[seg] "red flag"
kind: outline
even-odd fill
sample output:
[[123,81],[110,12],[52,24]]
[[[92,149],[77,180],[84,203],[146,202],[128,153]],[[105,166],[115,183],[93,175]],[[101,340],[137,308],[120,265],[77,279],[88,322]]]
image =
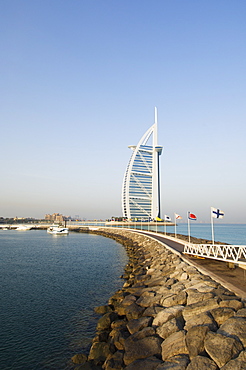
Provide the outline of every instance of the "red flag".
[[197,220],[197,218],[195,214],[189,212],[188,214],[188,218],[191,220]]

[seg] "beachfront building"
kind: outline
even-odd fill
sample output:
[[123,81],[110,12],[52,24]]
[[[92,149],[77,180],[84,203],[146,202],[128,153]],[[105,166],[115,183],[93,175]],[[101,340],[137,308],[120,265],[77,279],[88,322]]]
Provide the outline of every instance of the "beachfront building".
[[128,147],[132,150],[132,154],[124,176],[122,191],[122,205],[123,217],[129,220],[158,220],[160,217],[160,190],[159,157],[162,152],[162,147],[158,146],[157,129],[157,110],[155,107],[155,119],[154,123],[146,132],[142,137],[137,145],[132,145]]

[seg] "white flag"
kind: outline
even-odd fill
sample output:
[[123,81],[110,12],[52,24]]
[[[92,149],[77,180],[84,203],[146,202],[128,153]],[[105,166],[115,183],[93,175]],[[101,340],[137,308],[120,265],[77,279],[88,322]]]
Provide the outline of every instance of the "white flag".
[[178,214],[175,213],[175,218],[178,219],[182,219],[182,217]]
[[211,214],[213,218],[223,218],[224,216],[224,212],[218,209],[211,207]]
[[167,215],[164,216],[164,221],[171,221],[171,218]]

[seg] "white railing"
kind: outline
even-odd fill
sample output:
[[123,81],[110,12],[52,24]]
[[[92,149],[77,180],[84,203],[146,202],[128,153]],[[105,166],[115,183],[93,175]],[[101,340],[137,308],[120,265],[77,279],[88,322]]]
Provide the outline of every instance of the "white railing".
[[223,245],[201,244],[190,244],[184,244],[184,253],[194,255],[200,257],[210,258],[235,263],[246,264],[246,246],[242,245]]

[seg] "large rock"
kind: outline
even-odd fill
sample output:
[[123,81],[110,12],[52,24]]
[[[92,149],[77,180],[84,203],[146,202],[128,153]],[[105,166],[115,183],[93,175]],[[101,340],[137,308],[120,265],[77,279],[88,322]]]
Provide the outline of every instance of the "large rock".
[[162,339],[159,337],[152,336],[148,336],[138,340],[132,340],[130,336],[125,342],[125,348],[124,361],[125,365],[129,365],[131,363],[136,360],[147,358],[153,356],[160,356],[161,354],[161,345]]
[[206,335],[209,330],[208,326],[194,326],[189,329],[186,335],[186,343],[188,350],[190,358],[192,359],[197,356],[205,354],[204,346],[204,342]]
[[166,279],[162,276],[160,277],[152,278],[149,280],[145,282],[145,285],[149,287],[157,286],[160,285],[160,286],[164,284]]
[[229,337],[219,334],[211,332],[208,332],[205,339],[204,346],[206,351],[209,355],[219,367],[223,366],[232,359],[236,357],[243,349],[242,345],[239,341],[234,338]]
[[189,362],[189,360],[188,356],[184,355],[178,355],[168,359],[168,360],[163,363],[157,366],[156,370],[185,370]]
[[177,284],[172,285],[170,291],[175,294],[177,294],[185,290],[185,285],[183,283],[179,281],[180,282],[175,283]]
[[187,290],[188,297],[187,298],[187,305],[190,305],[194,303],[205,301],[214,297],[214,294],[210,292],[208,293],[204,293],[200,292],[196,289],[191,288]]
[[200,356],[199,355],[197,356],[191,360],[190,364],[187,366],[186,370],[219,370],[219,369],[215,362],[212,360],[206,357]]
[[136,302],[137,299],[136,296],[135,296],[131,294],[129,295],[128,295],[124,298],[122,302],[121,301],[122,306],[126,307],[132,304],[132,303]]
[[162,296],[159,294],[152,296],[142,296],[138,299],[136,303],[140,306],[143,307],[150,307],[156,305],[160,303],[160,300]]
[[245,348],[246,346],[246,318],[242,317],[230,317],[225,323],[221,325],[220,330],[219,328],[218,333],[236,338],[237,338],[241,341]]
[[210,312],[218,326],[220,326],[227,320],[235,315],[235,311],[231,308],[225,307],[220,307],[212,310]]
[[151,327],[146,327],[141,330],[133,334],[129,337],[129,341],[137,341],[146,337],[150,336],[154,336],[156,333],[155,328]]
[[[201,278],[198,283],[198,281],[194,281],[194,284],[191,285],[193,289],[195,289],[202,293],[206,293],[213,292],[214,288],[214,286],[208,285],[207,282],[201,281],[200,282]],[[199,276],[202,278],[202,275]],[[193,281],[192,282],[193,284]]]
[[134,361],[124,368],[124,370],[155,370],[158,366],[158,365],[163,363],[162,361],[153,356],[145,359],[136,360]]
[[124,365],[123,358],[123,352],[119,351],[117,351],[113,354],[108,356],[108,357],[103,365],[103,368],[106,370],[120,370],[122,369]]
[[102,369],[101,365],[96,365],[92,362],[87,362],[83,364],[78,366],[77,368],[76,366],[76,370],[100,370]]
[[126,327],[119,327],[121,328],[116,328],[111,331],[109,335],[112,339],[114,345],[118,350],[122,350],[124,349],[124,345],[125,341],[130,335]]
[[185,340],[185,332],[186,331],[182,330],[181,331],[171,334],[168,338],[164,340],[161,346],[162,348],[162,357],[163,361],[167,360],[167,359],[176,355],[184,354],[188,354],[188,351]]
[[161,326],[159,326],[156,330],[157,334],[162,338],[165,339],[169,336],[175,332],[179,332],[178,331],[183,329],[182,321],[177,319],[178,318],[173,318],[165,323]]
[[118,315],[114,312],[109,312],[111,313],[107,313],[98,320],[97,326],[97,330],[101,331],[110,329],[111,323],[118,318]]
[[243,304],[240,300],[234,299],[228,299],[230,300],[226,299],[228,300],[222,300],[219,304],[220,307],[228,307],[232,308],[237,311],[238,310],[242,308],[243,308]]
[[151,317],[140,317],[142,318],[130,320],[127,324],[127,327],[131,335],[141,330],[146,327],[150,326],[153,320],[153,318]]
[[98,306],[94,308],[94,311],[98,314],[103,315],[107,313],[112,312],[112,308],[108,305],[104,305],[102,306]]
[[161,311],[163,311],[163,307],[161,306],[152,306],[154,307],[149,307],[143,312],[142,316],[144,317],[149,316],[153,317],[153,318],[157,316],[157,314]]
[[189,330],[191,327],[200,325],[207,326],[208,326],[210,330],[214,331],[218,330],[217,325],[212,316],[209,312],[203,312],[199,314],[198,314],[191,319],[187,321],[184,328],[186,329],[184,330]]
[[161,294],[163,296],[168,295],[170,293],[170,289],[168,287],[162,286],[158,286],[158,290],[157,288],[156,293]]
[[246,319],[246,308],[241,308],[243,309],[239,309],[235,314],[235,316],[241,317],[245,317]]
[[97,342],[93,343],[89,353],[88,359],[89,361],[91,360],[97,365],[103,364],[108,356],[111,354],[110,350],[110,346],[108,343],[102,342]]
[[81,353],[74,355],[71,359],[73,363],[78,364],[84,364],[87,360],[87,356],[85,354]]
[[194,318],[193,317],[203,312],[205,312],[213,309],[219,307],[217,298],[212,298],[214,299],[208,299],[208,300],[196,303],[194,303],[185,307],[183,311],[183,316],[186,322],[187,321]]
[[236,359],[233,359],[230,361],[225,365],[220,369],[222,370],[245,370],[246,368],[246,351],[242,351]]
[[122,327],[126,327],[127,321],[126,319],[121,319],[119,320],[113,321],[111,324],[111,328],[114,329]]
[[142,316],[143,311],[144,313],[145,308],[141,307],[135,303],[130,304],[132,305],[127,306],[125,310],[125,314],[126,316],[128,321],[129,321],[133,319],[137,319]]
[[185,305],[187,301],[187,296],[186,292],[183,291],[178,294],[173,294],[166,298],[166,297],[160,300],[160,304],[165,307],[169,307],[177,305]]
[[160,326],[162,325],[169,320],[175,317],[181,317],[184,307],[185,306],[179,305],[171,307],[162,310],[157,314],[153,321],[152,325],[155,326]]

